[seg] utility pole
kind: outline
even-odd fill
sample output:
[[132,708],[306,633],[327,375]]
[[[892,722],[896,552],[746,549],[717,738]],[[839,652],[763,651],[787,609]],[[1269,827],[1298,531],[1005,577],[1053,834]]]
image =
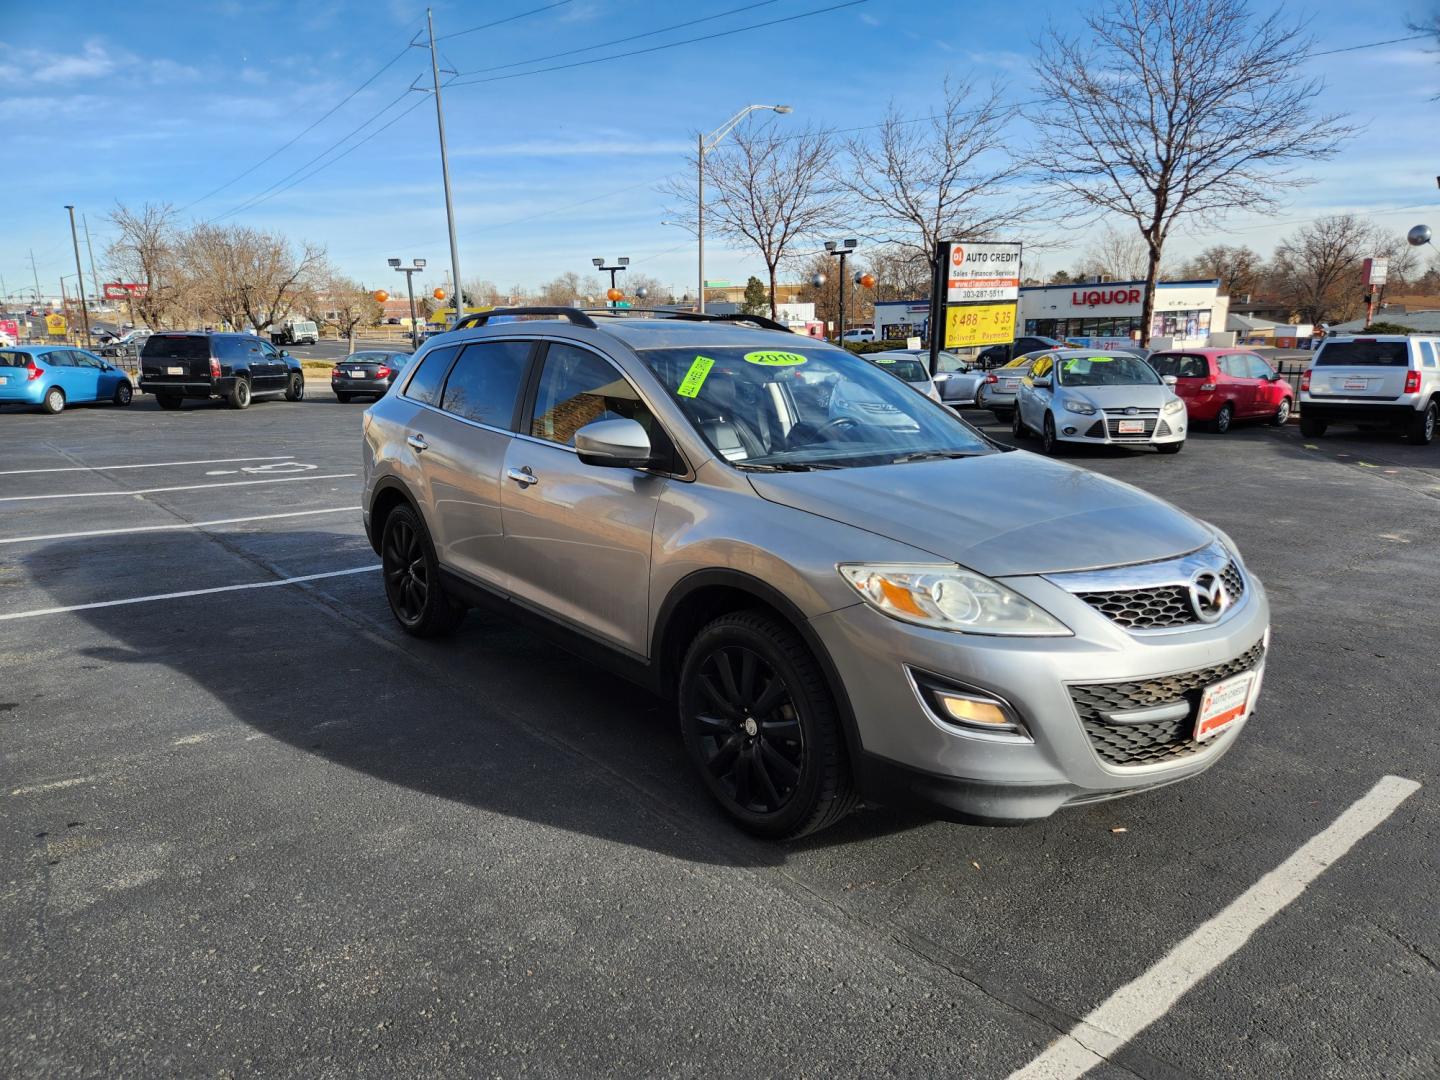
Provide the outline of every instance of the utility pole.
[[41,302],[41,292],[38,279],[38,273],[36,269],[36,264],[33,252],[33,247],[29,251],[29,256],[32,266],[32,275],[34,276],[35,306],[38,308]]
[[705,144],[704,134],[700,133],[697,137],[697,235],[698,252],[697,309],[699,314],[705,314],[704,231],[704,166]]
[[101,291],[95,264],[91,239],[88,229],[88,218],[82,214],[82,220],[83,230],[86,236],[88,257],[92,276],[92,291],[97,299],[101,299]]
[[66,205],[69,216],[75,260],[77,281],[77,288],[79,292],[86,348],[90,348],[92,344],[88,316],[88,310],[83,283],[83,272],[78,245],[78,236],[74,216],[74,205]]
[[433,23],[433,11],[427,8],[428,44],[432,65],[433,92],[435,101],[450,250],[452,269],[452,302],[457,322],[462,313],[463,291],[459,262],[452,193],[444,119]]

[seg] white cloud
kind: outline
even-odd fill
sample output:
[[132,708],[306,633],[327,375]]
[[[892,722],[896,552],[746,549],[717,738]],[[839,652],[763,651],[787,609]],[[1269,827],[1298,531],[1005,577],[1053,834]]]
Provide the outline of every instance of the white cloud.
[[102,78],[132,76],[154,83],[170,82],[197,77],[198,73],[193,67],[162,58],[141,57],[127,51],[110,48],[98,39],[91,39],[83,44],[79,51],[51,52],[41,49],[12,48],[6,43],[0,43],[0,52],[11,61],[0,66],[0,82],[19,82],[46,84],[61,84]]
[[516,142],[463,148],[452,152],[454,157],[529,156],[663,156],[684,154],[694,148],[689,141],[674,140],[602,139],[533,139]]

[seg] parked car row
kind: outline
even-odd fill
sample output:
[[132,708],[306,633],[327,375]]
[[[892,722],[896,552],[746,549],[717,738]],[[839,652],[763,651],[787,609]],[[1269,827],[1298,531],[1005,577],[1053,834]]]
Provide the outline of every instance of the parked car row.
[[133,397],[133,386],[127,373],[89,351],[67,346],[25,345],[0,349],[0,403],[24,403],[51,414],[61,413],[69,404],[106,402],[128,407]]

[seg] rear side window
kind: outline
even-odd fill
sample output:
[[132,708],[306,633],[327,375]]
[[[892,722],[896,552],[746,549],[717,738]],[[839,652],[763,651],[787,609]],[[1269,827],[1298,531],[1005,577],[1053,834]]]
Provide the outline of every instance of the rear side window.
[[151,358],[189,360],[194,359],[208,359],[210,355],[210,340],[208,336],[196,335],[170,335],[153,335],[147,339],[143,347],[142,356],[147,359]]
[[491,341],[468,345],[446,380],[441,408],[469,420],[506,429],[511,428],[520,388],[526,374],[531,345],[530,341]]
[[1333,341],[1324,343],[1315,361],[1315,366],[1373,366],[1408,367],[1408,356],[1407,341],[1376,341],[1354,340],[1350,341]]
[[1426,341],[1418,343],[1423,362],[1426,367],[1432,368],[1436,366],[1436,359],[1434,350],[1430,342]]
[[0,367],[26,367],[31,358],[29,353],[14,351],[0,351]]
[[1156,373],[1162,376],[1173,376],[1179,378],[1205,378],[1209,375],[1208,362],[1205,357],[1196,355],[1159,354],[1149,357],[1149,364]]
[[422,403],[438,407],[446,375],[459,347],[451,346],[433,350],[424,356],[418,369],[405,388],[405,396]]
[[246,363],[251,357],[257,354],[258,350],[251,347],[250,343],[240,338],[215,338],[214,343],[214,353],[217,358],[227,363],[236,364]]

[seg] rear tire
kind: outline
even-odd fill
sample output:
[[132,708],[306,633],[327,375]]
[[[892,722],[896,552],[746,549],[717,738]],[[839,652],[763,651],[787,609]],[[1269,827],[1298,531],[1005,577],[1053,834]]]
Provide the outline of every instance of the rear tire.
[[1226,434],[1230,429],[1234,414],[1233,406],[1227,402],[1221,406],[1212,423],[1212,430],[1218,434]]
[[161,394],[156,396],[156,400],[160,408],[167,410],[179,410],[183,404],[183,397],[176,395]]
[[65,408],[66,400],[63,390],[58,387],[52,387],[45,393],[40,406],[42,411],[50,415],[59,414]]
[[1323,420],[1307,418],[1302,414],[1300,421],[1300,429],[1303,436],[1310,438],[1324,437],[1328,427],[1328,422]]
[[1292,409],[1291,398],[1285,397],[1278,407],[1276,412],[1271,418],[1270,422],[1272,426],[1282,427],[1288,423]]
[[303,375],[297,373],[292,376],[285,392],[285,400],[293,402],[303,400],[305,393],[305,388]]
[[1417,414],[1408,424],[1406,432],[1408,441],[1415,445],[1428,445],[1433,441],[1437,427],[1440,423],[1440,404],[1432,400],[1422,413]]
[[774,840],[793,839],[823,829],[850,813],[857,801],[837,708],[819,664],[794,629],[766,612],[751,610],[722,615],[704,627],[690,644],[680,673],[677,695],[683,739],[702,781],[727,814],[746,831]]
[[114,394],[112,400],[115,405],[123,407],[128,406],[132,403],[133,397],[133,387],[128,378],[121,381],[117,386]]
[[242,377],[236,377],[227,398],[227,402],[232,409],[242,410],[249,407],[251,401],[251,388],[248,380]]
[[408,506],[399,506],[390,512],[385,522],[381,545],[382,569],[386,594],[394,617],[404,631],[416,637],[425,638],[447,635],[453,632],[464,617],[465,608],[446,595],[440,582],[438,562],[428,531],[416,512]]
[[353,398],[353,394],[337,392],[335,395],[338,402],[343,404],[347,404],[351,402]]

